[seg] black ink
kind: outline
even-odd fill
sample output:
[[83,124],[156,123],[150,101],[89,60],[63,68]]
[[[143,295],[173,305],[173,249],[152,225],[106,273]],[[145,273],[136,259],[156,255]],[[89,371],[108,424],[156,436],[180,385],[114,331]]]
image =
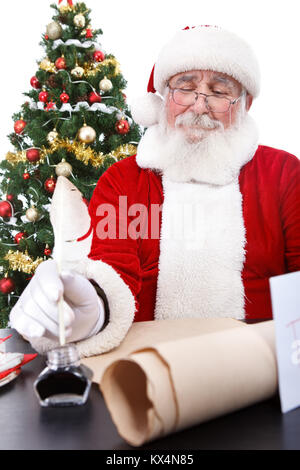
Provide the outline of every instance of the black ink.
[[91,370],[85,366],[79,364],[79,357],[76,348],[72,344],[65,347],[53,350],[48,353],[48,357],[47,366],[38,377],[34,384],[34,388],[40,402],[41,406],[47,407],[54,406],[70,406],[83,405],[87,400],[91,384],[92,374]]

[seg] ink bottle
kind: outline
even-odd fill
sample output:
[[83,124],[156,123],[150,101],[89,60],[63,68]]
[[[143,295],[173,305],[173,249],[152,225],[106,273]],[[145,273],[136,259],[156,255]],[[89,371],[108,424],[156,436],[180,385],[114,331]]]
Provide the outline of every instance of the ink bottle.
[[34,383],[34,389],[37,396],[42,407],[52,407],[75,406],[82,405],[86,403],[89,393],[92,381],[93,373],[88,367],[80,364],[78,352],[74,345],[70,344],[53,350],[47,353],[47,367],[43,370]]

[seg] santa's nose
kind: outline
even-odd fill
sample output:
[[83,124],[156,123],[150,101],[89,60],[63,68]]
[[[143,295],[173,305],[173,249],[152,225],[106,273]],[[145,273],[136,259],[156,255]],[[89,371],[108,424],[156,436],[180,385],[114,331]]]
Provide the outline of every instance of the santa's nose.
[[197,114],[205,114],[209,113],[209,111],[206,102],[206,96],[202,95],[198,95],[196,100],[195,103],[189,108],[192,110]]

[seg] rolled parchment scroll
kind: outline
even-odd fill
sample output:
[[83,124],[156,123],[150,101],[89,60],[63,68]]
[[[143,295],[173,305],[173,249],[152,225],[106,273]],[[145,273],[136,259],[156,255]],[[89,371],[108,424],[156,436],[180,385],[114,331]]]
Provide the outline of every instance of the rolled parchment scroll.
[[267,399],[274,395],[278,388],[274,322],[268,321],[251,325],[233,319],[183,319],[136,323],[132,327],[122,344],[115,350],[102,355],[85,359],[81,361],[92,368],[109,411],[120,435],[131,445],[137,447],[153,440]]

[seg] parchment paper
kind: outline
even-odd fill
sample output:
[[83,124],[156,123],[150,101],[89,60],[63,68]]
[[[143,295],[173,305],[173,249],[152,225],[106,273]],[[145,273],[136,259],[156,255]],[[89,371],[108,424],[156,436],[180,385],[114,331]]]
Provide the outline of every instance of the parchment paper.
[[274,321],[269,321],[251,325],[232,319],[185,319],[135,323],[122,344],[112,352],[83,360],[94,372],[94,380],[98,382],[108,409],[120,435],[131,445],[136,447],[155,439],[214,418],[269,398],[277,392],[277,372]]

